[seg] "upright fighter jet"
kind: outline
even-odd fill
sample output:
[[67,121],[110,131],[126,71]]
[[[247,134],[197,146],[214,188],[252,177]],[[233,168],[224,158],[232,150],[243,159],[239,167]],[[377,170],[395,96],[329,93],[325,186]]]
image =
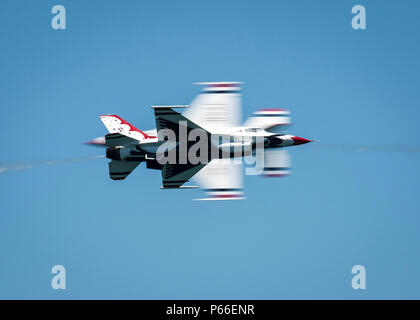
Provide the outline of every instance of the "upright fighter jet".
[[[243,159],[253,158],[253,169],[246,171],[251,174],[259,174],[269,177],[280,177],[290,174],[290,157],[284,148],[304,144],[312,141],[285,133],[285,129],[290,123],[290,112],[283,109],[262,109],[256,112],[241,125],[242,102],[241,97],[241,82],[208,82],[196,84],[204,86],[203,89],[189,105],[163,106],[153,106],[156,124],[156,129],[142,131],[116,115],[101,115],[100,118],[109,132],[106,136],[91,140],[88,144],[106,146],[106,157],[111,160],[109,164],[110,177],[114,180],[124,180],[140,163],[145,162],[147,168],[161,171],[163,189],[179,189],[193,187],[184,185],[192,178],[209,196],[201,200],[232,200],[243,199]],[[178,112],[179,108],[186,108],[183,113]]]

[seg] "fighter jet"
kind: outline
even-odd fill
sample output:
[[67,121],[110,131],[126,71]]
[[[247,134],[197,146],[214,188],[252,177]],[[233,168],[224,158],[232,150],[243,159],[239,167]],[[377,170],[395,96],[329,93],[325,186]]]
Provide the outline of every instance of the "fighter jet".
[[[123,181],[140,163],[145,162],[148,169],[161,171],[162,181],[162,189],[182,189],[196,187],[185,185],[192,177],[207,194],[206,198],[195,200],[233,200],[244,199],[243,190],[243,160],[254,159],[245,163],[251,163],[254,167],[247,167],[249,174],[260,174],[267,177],[281,177],[290,174],[290,157],[285,148],[304,144],[312,141],[311,140],[288,134],[285,130],[290,123],[290,112],[284,109],[274,108],[267,108],[257,111],[241,125],[242,99],[241,82],[208,82],[196,84],[204,87],[189,105],[153,106],[156,128],[145,131],[141,131],[117,115],[103,115],[99,116],[109,133],[103,137],[90,140],[88,144],[106,146],[106,157],[111,160],[109,164],[110,179]],[[182,107],[185,112],[177,112]]]

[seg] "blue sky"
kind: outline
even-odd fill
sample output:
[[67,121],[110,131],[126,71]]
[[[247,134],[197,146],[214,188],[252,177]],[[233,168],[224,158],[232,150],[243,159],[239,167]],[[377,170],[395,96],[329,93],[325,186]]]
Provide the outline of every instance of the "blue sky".
[[[108,179],[107,159],[39,166],[30,169],[0,173],[0,298],[51,299],[361,299],[420,298],[419,215],[419,153],[393,151],[393,146],[419,147],[419,83],[420,61],[418,1],[268,1],[71,1],[0,1],[0,103],[2,114],[0,164],[21,163],[101,155],[104,151],[80,144],[107,132],[96,116],[114,112],[144,130],[155,127],[151,105],[188,104],[200,89],[190,83],[200,81],[244,81],[243,107],[244,119],[260,107],[280,107],[292,110],[293,134],[320,142],[292,149],[293,174],[285,180],[246,176],[245,182],[247,201],[193,202],[192,198],[202,196],[198,190],[160,190],[160,173],[140,167],[125,181],[117,183]],[[356,4],[366,5],[368,30],[356,31],[351,28],[351,7]],[[67,12],[67,30],[51,29],[51,7],[56,4],[65,5]],[[351,267],[357,264],[365,265],[367,273],[367,289],[355,291],[351,286]],[[57,264],[65,265],[67,273],[67,290],[51,289],[51,267]],[[345,146],[385,146],[385,150],[360,152],[349,148],[337,149],[321,147],[326,145]]]

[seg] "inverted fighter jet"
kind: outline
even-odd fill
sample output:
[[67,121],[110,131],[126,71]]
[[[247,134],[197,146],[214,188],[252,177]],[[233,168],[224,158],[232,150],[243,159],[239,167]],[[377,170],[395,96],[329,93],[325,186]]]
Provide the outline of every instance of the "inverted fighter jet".
[[[123,180],[142,162],[146,162],[146,168],[161,171],[162,181],[162,189],[180,189],[196,187],[185,185],[192,178],[209,196],[201,200],[232,200],[243,199],[243,162],[254,165],[245,171],[249,174],[260,174],[267,177],[282,177],[290,174],[290,157],[284,148],[308,143],[312,141],[285,133],[285,129],[290,123],[290,112],[283,109],[262,109],[256,112],[241,125],[241,82],[210,82],[197,84],[204,86],[202,91],[196,97],[190,105],[152,106],[156,123],[156,129],[142,131],[116,115],[103,115],[99,116],[109,133],[103,137],[90,140],[88,144],[106,146],[106,157],[111,160],[109,164],[110,179]],[[181,108],[186,109],[182,113],[177,111]]]

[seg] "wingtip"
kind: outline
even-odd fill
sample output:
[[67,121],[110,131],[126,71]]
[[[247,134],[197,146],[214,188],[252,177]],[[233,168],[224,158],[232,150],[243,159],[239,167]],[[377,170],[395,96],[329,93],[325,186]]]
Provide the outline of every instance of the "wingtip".
[[243,200],[247,199],[246,197],[242,197],[228,198],[215,198],[212,197],[208,198],[203,198],[193,199],[193,201],[224,201],[239,200]]
[[196,85],[214,86],[239,86],[244,84],[244,82],[227,81],[221,82],[195,82],[191,84]]

